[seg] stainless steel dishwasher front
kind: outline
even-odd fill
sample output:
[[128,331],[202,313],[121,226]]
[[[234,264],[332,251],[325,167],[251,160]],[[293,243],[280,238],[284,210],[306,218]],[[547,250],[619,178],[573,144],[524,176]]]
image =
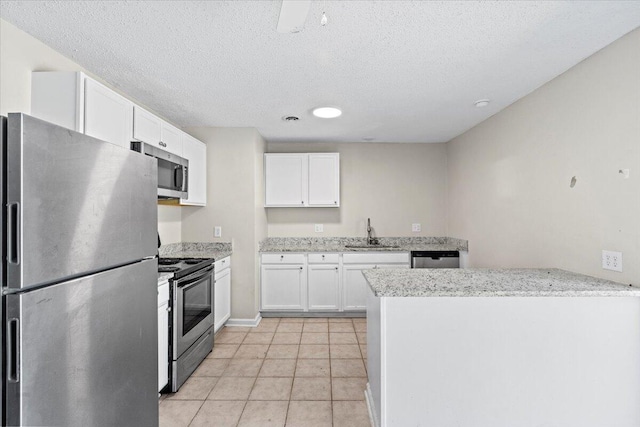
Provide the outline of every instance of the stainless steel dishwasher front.
[[411,268],[459,268],[459,251],[411,251]]

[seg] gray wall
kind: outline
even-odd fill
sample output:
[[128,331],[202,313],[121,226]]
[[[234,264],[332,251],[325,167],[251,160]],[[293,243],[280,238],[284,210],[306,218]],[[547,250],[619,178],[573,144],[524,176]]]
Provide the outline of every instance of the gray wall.
[[[182,213],[181,234],[184,242],[198,242],[231,241],[233,245],[232,266],[232,310],[231,317],[235,319],[252,319],[258,314],[259,278],[258,242],[267,236],[266,215],[261,195],[264,187],[262,165],[265,142],[254,128],[208,128],[188,128],[191,134],[207,144],[207,207],[188,207],[176,208]],[[222,226],[222,238],[214,238],[214,226]]]
[[[479,125],[447,143],[449,192],[448,234],[469,239],[471,266],[492,267],[555,267],[640,286],[640,30],[635,30]],[[603,249],[623,252],[624,273],[606,271],[601,268],[601,253]],[[630,168],[630,178],[625,180],[618,170]],[[574,189],[569,184],[573,175],[578,179]]]

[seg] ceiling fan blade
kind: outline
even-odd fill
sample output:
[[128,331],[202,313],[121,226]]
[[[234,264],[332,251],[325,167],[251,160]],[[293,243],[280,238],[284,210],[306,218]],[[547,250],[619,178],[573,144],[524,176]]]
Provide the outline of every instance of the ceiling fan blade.
[[305,22],[311,5],[311,0],[283,0],[281,8],[277,27],[277,31],[281,33],[293,33],[301,31],[304,27]]

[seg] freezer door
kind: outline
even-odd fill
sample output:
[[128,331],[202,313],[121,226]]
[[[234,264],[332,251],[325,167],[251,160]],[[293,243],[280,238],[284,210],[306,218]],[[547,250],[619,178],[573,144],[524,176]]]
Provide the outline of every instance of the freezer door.
[[23,114],[8,114],[6,147],[7,197],[7,285],[11,288],[21,288],[62,281],[156,255],[157,210],[157,165],[154,159]]
[[157,364],[157,260],[146,260],[128,266],[20,294],[8,295],[6,358],[7,424],[29,426],[158,426]]

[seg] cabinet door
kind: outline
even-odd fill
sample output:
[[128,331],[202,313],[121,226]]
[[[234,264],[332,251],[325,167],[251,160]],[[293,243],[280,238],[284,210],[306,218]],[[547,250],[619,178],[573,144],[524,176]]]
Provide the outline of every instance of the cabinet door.
[[338,311],[340,308],[340,273],[338,264],[322,264],[316,265],[310,264],[308,267],[308,305],[309,311],[315,310],[328,311]]
[[340,184],[339,153],[315,153],[309,154],[308,171],[308,194],[309,206],[333,206],[338,207],[340,203]]
[[168,355],[169,333],[168,334],[169,322],[169,308],[168,301],[158,307],[158,391],[162,390],[168,382],[168,363],[169,365]]
[[362,273],[365,269],[371,269],[375,267],[375,265],[372,264],[368,265],[343,265],[343,311],[355,311],[366,310],[366,289],[368,285],[367,282]]
[[307,180],[308,158],[307,154],[265,154],[265,206],[280,206],[303,207],[307,204],[308,195],[307,192]]
[[305,293],[306,287],[306,268],[302,265],[263,265],[261,269],[261,310],[287,310],[304,311],[306,297]]
[[230,299],[231,291],[231,268],[227,268],[218,273],[216,273],[215,278],[214,309],[214,333],[218,331],[230,317],[231,303]]
[[152,145],[157,146],[161,139],[161,130],[162,120],[156,116],[143,109],[138,106],[134,106],[133,136],[135,140],[141,141]]
[[183,144],[183,153],[182,157],[186,158],[189,162],[188,169],[188,199],[180,199],[180,204],[185,205],[205,206],[207,198],[207,149],[206,144],[184,133]]
[[87,78],[85,84],[85,108],[84,133],[95,138],[105,141],[130,149],[130,143],[133,137],[133,103],[102,85],[93,80]]
[[161,140],[159,143],[159,147],[164,150],[178,156],[183,157],[183,137],[184,133],[180,130],[173,126],[163,121],[161,125]]

